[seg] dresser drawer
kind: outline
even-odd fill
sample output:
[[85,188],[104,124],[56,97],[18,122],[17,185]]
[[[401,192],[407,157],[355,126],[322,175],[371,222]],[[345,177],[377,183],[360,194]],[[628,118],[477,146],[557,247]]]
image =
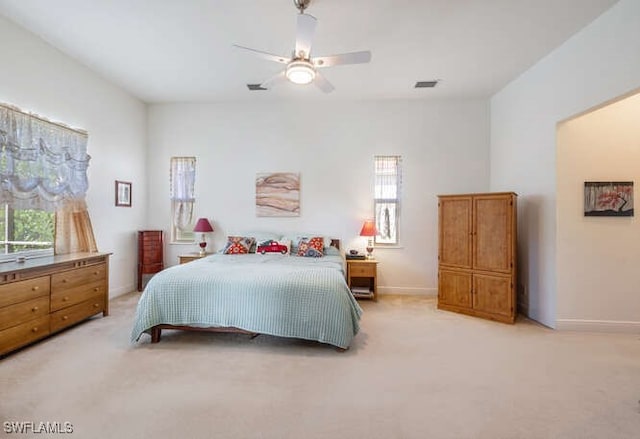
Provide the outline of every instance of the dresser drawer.
[[50,289],[50,280],[48,276],[5,284],[0,286],[0,307],[11,305],[43,296],[48,296]]
[[105,308],[105,295],[100,296],[96,296],[77,304],[55,312],[51,314],[51,320],[50,324],[51,328],[51,332],[55,332],[81,321],[100,312],[103,312]]
[[49,314],[49,296],[45,296],[31,300],[0,308],[0,331],[35,319]]
[[376,264],[350,264],[349,269],[350,270],[349,275],[352,277],[374,277],[376,273]]
[[50,310],[53,312],[87,300],[91,297],[96,296],[103,296],[103,298],[107,296],[107,284],[105,280],[99,280],[97,281],[67,289],[56,291],[52,291],[51,296]]
[[51,277],[51,292],[54,294],[62,290],[67,290],[74,287],[84,285],[94,281],[106,279],[106,264],[103,263],[77,269],[54,274]]
[[156,242],[163,239],[163,231],[159,230],[156,231],[140,231],[139,234],[139,238],[140,238],[144,241],[151,241]]
[[1,355],[10,351],[46,336],[49,334],[49,315],[47,315],[31,321],[0,331],[0,355]]
[[150,248],[145,248],[141,259],[143,264],[162,263],[163,254],[162,249],[158,248],[148,249]]

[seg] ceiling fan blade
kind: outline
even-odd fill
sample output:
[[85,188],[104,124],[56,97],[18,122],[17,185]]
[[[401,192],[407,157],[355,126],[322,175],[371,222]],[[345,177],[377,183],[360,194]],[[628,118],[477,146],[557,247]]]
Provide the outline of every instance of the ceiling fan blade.
[[281,56],[276,55],[266,52],[246,47],[234,44],[233,45],[234,47],[242,49],[251,52],[256,55],[262,58],[279,63],[286,64],[291,60]]
[[287,79],[285,75],[285,71],[283,70],[276,75],[268,79],[259,85],[263,88],[269,89],[273,86],[287,81]]
[[354,52],[335,55],[313,58],[312,61],[315,67],[328,67],[340,65],[367,63],[371,60],[371,51],[361,51],[359,52]]
[[297,20],[296,44],[294,57],[299,58],[308,59],[310,55],[311,47],[315,33],[317,22],[316,18],[308,14],[299,14]]
[[319,72],[316,72],[316,75],[314,81],[315,85],[319,88],[325,93],[330,93],[335,89],[333,85]]

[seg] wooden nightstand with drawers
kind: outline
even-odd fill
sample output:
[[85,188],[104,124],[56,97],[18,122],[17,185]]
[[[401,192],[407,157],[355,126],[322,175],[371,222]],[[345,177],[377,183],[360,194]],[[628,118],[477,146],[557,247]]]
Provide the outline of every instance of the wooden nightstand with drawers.
[[195,260],[196,260],[210,255],[214,253],[206,253],[205,255],[201,255],[198,251],[193,253],[179,255],[179,264],[182,264],[194,261]]
[[377,261],[373,260],[347,260],[347,283],[354,297],[371,299],[377,301]]

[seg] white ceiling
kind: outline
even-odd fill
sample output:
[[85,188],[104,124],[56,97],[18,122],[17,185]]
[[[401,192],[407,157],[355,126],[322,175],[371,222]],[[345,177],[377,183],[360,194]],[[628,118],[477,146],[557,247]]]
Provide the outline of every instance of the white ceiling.
[[[613,0],[313,0],[306,12],[316,17],[318,24],[312,54],[316,56],[364,50],[372,50],[372,63],[326,68],[322,73],[337,89],[328,96],[312,86],[297,86],[287,83],[266,91],[250,92],[246,83],[261,83],[284,67],[231,47],[234,43],[289,57],[295,41],[296,8],[290,0],[0,0],[0,14],[19,24],[145,102],[168,102],[291,99],[371,99],[403,98],[414,99],[484,97],[492,95],[614,4]],[[413,89],[416,80],[442,80],[436,89]]]

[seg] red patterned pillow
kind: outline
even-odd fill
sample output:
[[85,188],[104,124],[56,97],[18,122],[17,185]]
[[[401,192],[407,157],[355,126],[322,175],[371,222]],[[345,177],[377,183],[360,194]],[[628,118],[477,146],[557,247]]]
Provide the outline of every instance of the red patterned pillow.
[[323,257],[323,247],[324,241],[323,237],[313,237],[311,238],[301,238],[298,243],[298,251],[297,255],[307,257]]
[[255,242],[255,239],[251,237],[233,236],[228,236],[227,242],[223,251],[223,254],[248,254],[251,247]]

